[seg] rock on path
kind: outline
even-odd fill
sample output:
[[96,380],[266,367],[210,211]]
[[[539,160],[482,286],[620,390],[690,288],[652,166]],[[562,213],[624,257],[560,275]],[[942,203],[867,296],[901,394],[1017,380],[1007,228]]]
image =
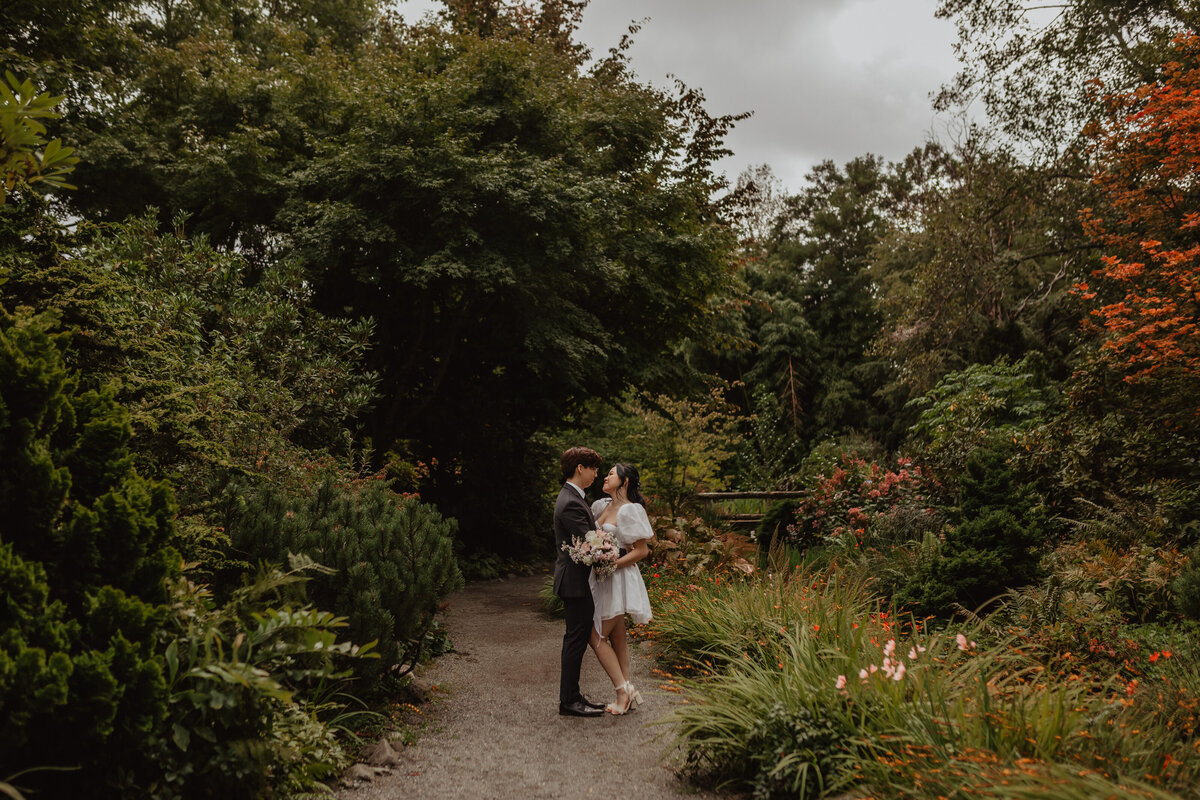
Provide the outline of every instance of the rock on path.
[[[398,800],[402,798],[527,798],[531,800],[602,797],[655,800],[720,797],[684,785],[669,768],[670,729],[659,722],[679,698],[658,688],[649,658],[639,643],[632,646],[633,682],[643,694],[644,704],[625,717],[574,718],[557,715],[557,691],[563,622],[541,614],[537,594],[545,575],[472,584],[451,598],[445,619],[455,651],[439,658],[420,673],[421,683],[439,687],[432,721],[415,746],[399,749],[399,766],[368,784],[340,791],[340,800]],[[585,655],[581,684],[584,693],[594,700],[611,700],[614,695],[609,681],[590,650]]]

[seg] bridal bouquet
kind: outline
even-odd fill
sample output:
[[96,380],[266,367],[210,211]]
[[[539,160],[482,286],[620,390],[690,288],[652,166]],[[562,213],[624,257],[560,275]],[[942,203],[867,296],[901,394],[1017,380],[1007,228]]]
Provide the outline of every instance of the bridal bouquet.
[[561,547],[575,563],[592,567],[598,580],[604,580],[616,570],[616,562],[620,555],[618,546],[612,534],[603,530],[594,530],[588,532],[582,539],[575,536],[570,544],[565,544]]

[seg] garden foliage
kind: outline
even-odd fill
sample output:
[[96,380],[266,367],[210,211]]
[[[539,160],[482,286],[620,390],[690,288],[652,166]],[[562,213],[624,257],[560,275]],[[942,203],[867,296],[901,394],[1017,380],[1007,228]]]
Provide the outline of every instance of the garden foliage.
[[252,559],[282,564],[291,554],[301,554],[331,569],[328,573],[314,576],[308,586],[309,596],[319,607],[329,609],[347,619],[346,635],[358,644],[374,643],[378,658],[356,662],[355,669],[364,691],[375,691],[379,677],[392,674],[403,665],[408,672],[418,664],[434,621],[438,600],[463,585],[453,551],[455,523],[415,497],[399,496],[378,479],[343,486],[327,478],[308,496],[296,498],[266,488],[257,491],[233,490],[223,502],[222,519],[234,546]]
[[322,723],[322,713],[334,710],[316,701],[326,684],[348,674],[351,666],[371,655],[369,647],[360,647],[344,640],[347,620],[313,607],[305,598],[304,582],[329,570],[303,557],[292,557],[287,568],[266,567],[219,605],[206,588],[182,579],[171,582],[173,612],[165,628],[170,640],[162,655],[168,687],[169,724],[156,733],[151,750],[155,771],[150,788],[154,797],[187,799],[214,796],[251,799],[267,796],[290,796],[323,791],[353,759],[332,728]]
[[1183,651],[1134,654],[1138,678],[1119,680],[1068,664],[1062,673],[1048,668],[1040,646],[981,620],[937,630],[892,612],[864,581],[849,579],[836,569],[821,573],[791,571],[750,581],[712,579],[659,591],[653,637],[670,670],[666,678],[689,700],[675,711],[676,738],[692,775],[761,797],[827,796],[860,792],[880,796],[950,797],[957,791],[988,798],[1117,796],[1153,798],[1196,797],[1196,671],[1182,661],[1195,654],[1195,640],[1177,639]]
[[852,549],[871,544],[873,532],[877,534],[889,524],[885,521],[900,508],[911,509],[932,520],[935,487],[924,474],[922,468],[907,457],[897,457],[894,467],[872,462],[854,452],[842,453],[837,463],[830,463],[814,476],[806,495],[795,510],[795,523],[787,528],[786,540],[791,546],[800,548],[821,544],[833,544]]
[[959,512],[962,519],[947,532],[937,557],[927,562],[895,596],[896,603],[919,617],[927,615],[948,615],[960,606],[973,610],[1011,589],[1032,583],[1040,577],[1040,548],[1045,542],[1045,523],[1041,502],[1032,487],[1018,483],[1003,451],[979,449],[968,460],[961,482]]
[[5,573],[0,618],[0,706],[9,722],[0,727],[0,773],[7,775],[32,765],[80,767],[72,783],[111,785],[129,765],[128,754],[144,751],[167,717],[167,687],[159,645],[162,627],[169,613],[166,581],[180,570],[179,556],[168,546],[175,506],[169,485],[144,478],[133,467],[128,414],[105,393],[81,390],[64,363],[53,319],[0,310],[0,473],[0,557]]

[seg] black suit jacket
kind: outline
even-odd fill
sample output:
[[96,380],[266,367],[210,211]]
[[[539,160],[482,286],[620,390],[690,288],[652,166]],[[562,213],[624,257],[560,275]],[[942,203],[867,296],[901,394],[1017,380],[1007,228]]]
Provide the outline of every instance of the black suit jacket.
[[569,544],[574,537],[582,537],[596,527],[590,508],[573,486],[564,483],[556,502],[553,520],[557,557],[554,569],[553,591],[560,597],[565,598],[589,596],[591,591],[588,582],[591,567],[575,564],[561,546]]

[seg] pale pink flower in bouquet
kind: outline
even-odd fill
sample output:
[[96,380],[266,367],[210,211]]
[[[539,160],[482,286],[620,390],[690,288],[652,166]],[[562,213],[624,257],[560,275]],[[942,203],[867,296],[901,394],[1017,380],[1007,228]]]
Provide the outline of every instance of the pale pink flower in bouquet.
[[588,531],[583,538],[573,537],[571,544],[564,544],[562,548],[575,563],[592,567],[597,579],[602,580],[611,575],[616,569],[616,560],[620,557],[619,549],[612,534],[603,530]]

